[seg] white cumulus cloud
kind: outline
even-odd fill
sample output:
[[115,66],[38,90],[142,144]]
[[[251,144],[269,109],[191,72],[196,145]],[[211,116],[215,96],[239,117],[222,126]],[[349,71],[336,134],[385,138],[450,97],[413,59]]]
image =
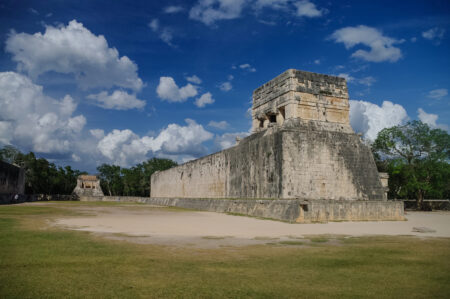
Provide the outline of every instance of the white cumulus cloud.
[[187,78],[185,79],[189,82],[196,84],[201,84],[202,82],[202,81],[198,76],[194,75],[192,76],[185,77]]
[[188,98],[196,96],[198,94],[197,87],[189,83],[183,87],[179,88],[175,81],[172,77],[160,77],[160,81],[157,87],[156,91],[159,98],[165,100],[169,102],[185,102]]
[[336,42],[343,43],[347,49],[353,48],[355,45],[361,44],[370,48],[369,51],[361,49],[355,51],[351,56],[357,58],[372,62],[380,62],[384,61],[395,62],[399,60],[402,56],[401,50],[393,45],[401,43],[401,41],[385,36],[378,29],[362,25],[354,27],[345,27],[334,32],[330,37]]
[[196,98],[195,105],[200,108],[206,107],[205,106],[205,105],[214,103],[215,101],[212,97],[211,93],[207,92],[197,99]]
[[42,86],[36,85],[27,76],[13,72],[0,72],[0,140],[4,143],[13,144],[21,148],[30,149],[37,152],[48,153],[67,153],[73,149],[75,141],[86,124],[86,118],[82,115],[72,116],[77,106],[73,99],[68,95],[59,100],[46,96],[43,92]]
[[146,104],[144,100],[137,99],[135,94],[130,94],[125,91],[119,90],[115,90],[113,93],[109,94],[105,91],[103,91],[97,94],[92,94],[87,96],[87,99],[94,100],[96,105],[103,108],[108,109],[122,110],[137,109],[143,108]]
[[423,32],[422,33],[422,37],[429,40],[434,41],[438,46],[444,37],[445,31],[445,29],[437,27],[435,27]]
[[246,2],[245,0],[199,0],[191,9],[189,13],[189,17],[194,20],[200,21],[207,25],[211,25],[220,20],[224,20],[235,19],[241,16],[241,13]]
[[155,137],[146,136],[140,137],[130,130],[114,130],[100,140],[97,147],[101,154],[115,164],[122,166],[127,166],[144,161],[147,157],[148,152],[158,156],[168,156],[175,158],[181,155],[196,157],[206,154],[206,149],[202,143],[213,138],[213,134],[205,130],[202,125],[198,124],[193,119],[185,119],[187,126],[181,126],[177,124],[170,124]]
[[421,108],[419,108],[418,111],[417,110],[419,120],[427,124],[431,127],[437,127],[436,121],[438,120],[438,115],[436,114],[427,113]]
[[[100,140],[97,146],[98,150],[106,157],[120,165],[124,165],[127,161],[126,152],[125,146],[129,144],[134,140],[138,140],[139,136],[135,134],[130,130],[117,130],[115,129]],[[145,155],[146,152],[143,148],[141,153]]]
[[315,17],[319,17],[323,15],[323,10],[321,10],[317,9],[316,5],[308,0],[304,0],[302,1],[297,2],[293,5],[295,5],[297,9],[296,15],[300,17],[307,17],[311,18]]
[[385,128],[387,128],[405,123],[409,119],[406,110],[401,105],[393,103],[389,101],[384,101],[381,106],[369,102],[363,101],[350,100],[350,123],[355,132],[362,133],[367,140],[375,140],[379,131]]
[[120,57],[116,48],[110,48],[104,36],[94,34],[79,22],[72,20],[68,25],[59,27],[47,26],[44,33],[38,32],[34,34],[11,32],[6,41],[6,51],[12,54],[12,59],[18,63],[18,70],[26,72],[33,78],[50,71],[67,74],[73,74],[80,87],[86,89],[100,87],[108,88],[115,86],[132,89],[136,91],[140,90],[144,84],[137,74],[137,65],[126,56]]
[[173,154],[189,154],[194,156],[204,154],[205,150],[202,144],[205,141],[212,139],[213,134],[205,130],[202,125],[198,124],[193,119],[186,119],[187,126],[180,126],[176,124],[170,124],[166,129],[162,130],[158,136],[154,138],[155,146],[154,151],[161,149],[164,153]]
[[424,123],[429,125],[432,128],[440,128],[446,130],[448,130],[449,129],[447,125],[441,124],[437,124],[437,122],[439,117],[437,114],[427,113],[421,108],[420,107],[417,111],[419,120]]
[[105,136],[104,131],[103,129],[92,129],[90,130],[89,131],[92,136],[93,136],[98,139],[102,139]]
[[72,160],[75,162],[79,162],[81,161],[81,157],[74,153],[74,154],[71,155]]
[[222,130],[226,129],[229,126],[228,122],[224,121],[210,121],[208,124],[209,127],[211,127]]

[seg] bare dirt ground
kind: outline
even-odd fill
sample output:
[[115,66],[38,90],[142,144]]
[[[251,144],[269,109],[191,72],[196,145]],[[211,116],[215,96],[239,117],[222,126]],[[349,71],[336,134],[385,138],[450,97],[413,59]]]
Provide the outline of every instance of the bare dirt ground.
[[[142,243],[198,247],[203,248],[214,248],[226,246],[240,246],[278,242],[292,242],[296,240],[310,240],[314,236],[321,235],[350,236],[385,235],[411,235],[423,237],[450,237],[450,212],[407,212],[407,221],[353,222],[333,222],[321,224],[291,224],[277,221],[265,220],[242,216],[236,216],[212,212],[194,211],[174,209],[144,205],[91,206],[48,204],[87,213],[87,216],[75,216],[53,219],[50,224],[73,230],[87,231],[113,239]],[[41,205],[46,203],[32,203],[29,205]]]

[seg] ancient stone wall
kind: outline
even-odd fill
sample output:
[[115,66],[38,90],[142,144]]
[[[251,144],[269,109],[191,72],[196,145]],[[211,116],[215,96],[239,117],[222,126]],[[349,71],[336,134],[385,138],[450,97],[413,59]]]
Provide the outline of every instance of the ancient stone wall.
[[294,121],[295,123],[287,123],[281,128],[270,128],[264,132],[256,133],[244,139],[236,146],[221,152],[195,160],[162,172],[155,173],[151,178],[151,197],[219,198],[288,198],[350,200],[385,200],[385,193],[380,181],[374,160],[368,147],[364,145],[356,134],[347,132],[344,128],[334,128],[335,130],[323,130],[320,123]]
[[151,191],[153,195],[158,194],[163,194],[168,197],[178,195],[186,197],[205,197],[205,193],[209,197],[222,197],[226,192],[226,186],[227,168],[225,164],[225,153],[221,152],[216,154],[207,156],[200,160],[192,161],[176,167],[167,170],[163,172],[158,172],[151,176]]
[[178,198],[159,198],[137,197],[106,196],[102,197],[81,197],[80,201],[103,201],[126,202],[134,202],[160,206],[170,206],[196,210],[236,214],[273,219],[295,223],[322,223],[332,221],[339,221],[404,220],[403,202],[399,201],[328,201],[320,200],[314,201],[292,200],[269,200],[235,199],[212,199]]
[[241,198],[278,198],[281,193],[281,142],[279,134],[265,134],[261,132],[244,139],[239,145],[212,155],[207,156],[164,171],[153,174],[151,178],[151,197],[175,197],[198,198],[221,198],[226,197]]
[[25,185],[25,174],[24,169],[14,165],[1,161],[0,162],[0,193],[7,194],[23,194]]
[[385,189],[382,185],[379,176],[371,151],[356,134],[347,132],[344,126],[335,126],[334,130],[321,128],[322,122],[294,120],[292,124],[286,124],[281,131],[283,135],[283,191],[282,198],[298,198],[344,200],[386,200]]

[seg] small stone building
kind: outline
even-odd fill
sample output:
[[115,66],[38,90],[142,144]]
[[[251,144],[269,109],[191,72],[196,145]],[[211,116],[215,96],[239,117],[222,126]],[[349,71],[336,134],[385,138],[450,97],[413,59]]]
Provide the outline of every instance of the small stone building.
[[98,177],[94,175],[80,175],[77,179],[77,184],[75,188],[72,193],[78,196],[104,196],[103,192],[100,185],[100,181]]

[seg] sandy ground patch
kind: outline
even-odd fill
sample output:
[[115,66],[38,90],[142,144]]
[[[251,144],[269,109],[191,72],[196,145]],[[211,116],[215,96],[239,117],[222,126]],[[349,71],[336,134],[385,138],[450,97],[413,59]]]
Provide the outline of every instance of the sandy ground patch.
[[[212,212],[194,211],[172,211],[166,208],[151,207],[144,205],[133,205],[129,206],[110,206],[106,207],[92,206],[72,206],[67,208],[88,212],[88,216],[65,217],[54,220],[53,224],[67,229],[87,231],[106,236],[110,238],[127,240],[132,242],[201,247],[237,246],[302,239],[307,240],[312,235],[337,235],[356,236],[379,235],[410,235],[426,237],[450,237],[450,212],[408,212],[406,216],[407,221],[355,222],[333,222],[321,224],[291,224],[277,221],[265,220],[242,216],[236,216]],[[425,232],[416,232],[417,228],[426,228]]]

